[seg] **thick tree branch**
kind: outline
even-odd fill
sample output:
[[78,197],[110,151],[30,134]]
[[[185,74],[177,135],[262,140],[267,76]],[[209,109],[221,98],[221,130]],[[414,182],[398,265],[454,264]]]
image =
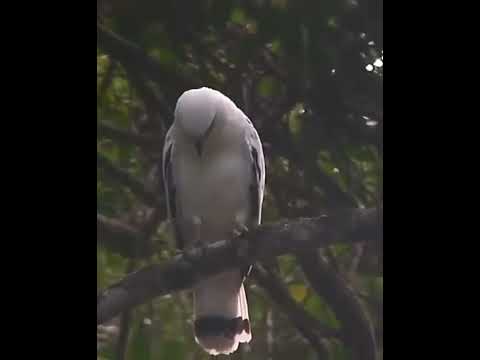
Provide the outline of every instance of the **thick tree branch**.
[[147,189],[145,185],[129,173],[127,171],[117,168],[111,161],[101,154],[97,152],[97,165],[105,170],[105,174],[113,180],[122,184],[126,186],[136,195],[147,205],[154,207],[162,206],[161,199],[154,192]]
[[120,282],[111,286],[97,297],[97,324],[103,323],[122,311],[145,302],[154,297],[176,291],[188,289],[201,279],[226,270],[243,266],[284,254],[298,252],[299,250],[323,247],[336,242],[356,243],[360,241],[381,241],[381,235],[379,231],[377,209],[352,209],[335,212],[316,218],[305,218],[277,223],[263,225],[249,232],[244,239],[240,240],[216,242],[202,249],[193,249],[184,255],[180,255],[165,263],[151,265],[127,276]]
[[354,359],[359,360],[375,360],[377,357],[377,351],[374,330],[368,317],[357,297],[340,275],[331,269],[326,262],[314,251],[302,251],[298,257],[302,268],[310,284],[319,296],[324,298],[331,307],[336,315],[337,319],[341,322],[343,338],[353,351]]

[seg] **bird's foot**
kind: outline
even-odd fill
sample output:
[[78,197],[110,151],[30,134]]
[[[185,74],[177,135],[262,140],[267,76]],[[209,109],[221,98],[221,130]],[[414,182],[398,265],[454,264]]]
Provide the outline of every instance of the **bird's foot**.
[[194,241],[191,245],[187,247],[183,253],[185,260],[193,264],[194,263],[206,256],[208,251],[207,245],[201,241]]
[[238,256],[246,256],[248,253],[248,242],[243,238],[248,234],[249,230],[247,226],[238,222],[232,231],[232,238],[228,240],[230,245],[235,251]]
[[196,250],[200,251],[199,257],[204,257],[207,252],[207,247],[205,241],[202,241],[201,233],[202,221],[201,216],[194,216],[191,218],[191,222],[193,229],[193,233],[191,241],[191,245],[189,246],[190,258],[191,260],[192,254],[199,254]]
[[247,226],[243,224],[237,224],[234,228],[232,232],[233,233],[233,237],[234,239],[243,237],[247,234],[249,230]]
[[200,250],[200,256],[203,257],[207,255],[208,249],[207,244],[204,242],[200,240],[198,241],[196,241],[194,245],[195,247],[196,248]]

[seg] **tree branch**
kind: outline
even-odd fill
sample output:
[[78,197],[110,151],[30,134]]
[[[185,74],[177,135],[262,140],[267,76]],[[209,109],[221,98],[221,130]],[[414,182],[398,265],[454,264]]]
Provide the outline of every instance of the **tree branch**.
[[150,121],[152,121],[156,129],[160,129],[159,134],[164,134],[165,130],[170,126],[173,120],[173,111],[168,101],[163,93],[158,88],[158,83],[156,87],[153,82],[147,80],[146,76],[139,73],[134,69],[127,68],[126,71],[127,77],[132,85],[137,89],[139,95],[143,102]]
[[257,264],[253,270],[251,276],[270,296],[273,301],[278,304],[294,323],[300,323],[299,327],[313,329],[318,336],[325,338],[337,338],[341,335],[339,331],[329,327],[316,319],[303,310],[290,295],[287,289],[276,275],[262,266]]
[[171,124],[173,116],[173,112],[169,104],[174,101],[179,94],[173,91],[173,97],[169,99],[154,86],[152,81],[169,89],[180,87],[177,92],[185,90],[190,87],[185,80],[180,79],[178,75],[174,74],[165,70],[155,59],[151,57],[141,48],[137,45],[124,39],[116,34],[106,29],[103,25],[97,24],[97,29],[98,43],[101,48],[119,63],[123,66],[130,82],[137,90],[145,105],[149,118],[154,125],[155,133],[164,134],[166,127]]
[[149,78],[160,84],[168,85],[173,84],[177,87],[184,89],[195,87],[195,80],[191,79],[187,79],[178,74],[173,74],[167,71],[153,58],[148,55],[144,50],[134,43],[124,39],[118,35],[105,28],[104,26],[97,23],[97,32],[98,44],[103,50],[107,52],[125,67],[129,71],[134,71],[140,74],[145,74]]
[[122,63],[124,67],[139,70],[143,68],[148,73],[155,73],[160,74],[164,73],[164,69],[140,47],[132,42],[124,39],[104,27],[104,26],[97,23],[97,29],[98,45],[102,48],[118,61]]
[[109,62],[106,70],[100,85],[98,93],[100,97],[101,99],[109,87],[112,81],[114,73],[115,67],[115,63],[113,62]]
[[149,243],[142,232],[139,230],[118,220],[109,218],[100,214],[97,214],[97,241],[103,246],[125,257],[134,258],[143,258],[149,256],[152,250],[149,245]]
[[147,205],[154,207],[162,206],[162,202],[158,195],[146,188],[144,184],[129,173],[127,171],[117,168],[111,161],[101,154],[97,152],[97,165],[104,169],[106,175],[110,176],[111,179],[120,183],[126,186],[135,194]]
[[379,231],[377,209],[351,209],[333,212],[329,215],[315,218],[305,218],[273,224],[262,225],[248,233],[243,241],[222,241],[211,244],[201,249],[193,249],[184,255],[179,255],[170,261],[160,264],[151,265],[127,276],[121,281],[111,286],[97,297],[97,324],[103,323],[124,310],[146,302],[151,298],[173,292],[190,288],[201,279],[229,269],[241,267],[287,253],[293,253],[303,249],[307,249],[323,247],[336,242],[356,243],[360,241],[381,241],[382,236]]
[[373,328],[369,319],[361,304],[356,296],[339,274],[333,271],[323,259],[314,251],[302,251],[298,257],[302,268],[310,284],[319,296],[324,298],[331,307],[342,325],[342,333],[345,341],[353,351],[354,359],[363,360],[375,360],[377,357],[376,342]]
[[98,130],[101,135],[109,138],[123,144],[131,144],[146,148],[147,150],[153,148],[160,148],[163,146],[163,142],[160,137],[156,138],[152,136],[136,134],[132,132],[112,126],[102,122],[98,126]]
[[283,285],[281,281],[272,273],[267,271],[260,266],[257,265],[252,272],[252,276],[257,283],[270,295],[271,300],[277,304],[288,317],[304,338],[308,341],[318,354],[319,359],[328,359],[328,351],[320,339],[322,337],[339,337],[339,332],[324,325],[310,315],[300,306],[293,300],[288,291]]
[[[130,326],[132,318],[132,314],[130,309],[124,312],[121,316],[120,325],[120,332],[118,341],[116,345],[116,360],[122,360],[126,359],[128,342],[129,338]],[[132,272],[135,266],[134,261],[130,259],[127,270],[127,272]]]

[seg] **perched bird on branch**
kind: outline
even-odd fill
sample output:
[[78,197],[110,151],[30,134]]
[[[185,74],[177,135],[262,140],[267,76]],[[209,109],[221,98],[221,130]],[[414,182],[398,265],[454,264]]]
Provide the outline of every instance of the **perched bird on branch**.
[[[244,232],[250,227],[260,224],[265,183],[265,164],[261,141],[251,121],[231,100],[220,92],[206,87],[185,91],[177,101],[174,121],[166,136],[163,154],[163,172],[169,218],[174,222],[177,246],[181,249],[231,238],[236,234]],[[196,341],[211,355],[229,354],[237,350],[239,343],[249,342],[252,337],[247,300],[243,282],[251,268],[244,268],[222,273],[199,282],[194,289],[194,333]]]

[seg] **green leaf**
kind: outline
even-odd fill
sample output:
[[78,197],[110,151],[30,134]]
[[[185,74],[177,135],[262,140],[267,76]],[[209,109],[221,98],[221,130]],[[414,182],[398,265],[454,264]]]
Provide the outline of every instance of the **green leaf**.
[[277,258],[278,259],[278,263],[280,267],[280,270],[282,274],[282,278],[286,278],[286,277],[291,275],[292,272],[296,269],[297,265],[296,261],[295,256],[291,255],[284,255]]
[[[127,351],[128,359],[137,360],[150,360],[150,346],[148,336],[142,323],[139,320],[136,327],[132,331]],[[138,318],[142,318],[139,315]]]
[[163,341],[161,350],[158,356],[159,359],[169,359],[173,360],[177,359],[180,360],[185,359],[186,355],[186,350],[184,342],[176,339],[169,339]]
[[292,134],[293,135],[298,137],[301,133],[303,128],[303,115],[305,111],[304,108],[303,104],[297,104],[292,110],[289,114],[288,121],[289,128]]
[[272,0],[272,6],[281,9],[285,9],[287,7],[288,1],[289,0]]
[[244,10],[240,8],[235,8],[232,12],[230,17],[232,22],[242,25],[246,24],[247,20],[246,14]]
[[336,319],[335,315],[329,306],[323,300],[323,299],[315,295],[311,295],[307,300],[305,304],[305,308],[314,315],[321,320],[331,327],[336,329],[340,329],[340,322]]
[[302,302],[306,297],[308,292],[308,288],[303,284],[293,284],[288,287],[290,293],[294,299],[298,302]]
[[281,53],[282,49],[281,41],[278,38],[270,43],[270,48],[273,54],[278,55]]
[[177,61],[177,58],[174,52],[166,48],[160,48],[158,49],[153,49],[150,51],[150,55],[156,59],[159,63],[165,66],[172,66],[176,65]]
[[331,340],[329,344],[329,348],[331,355],[331,359],[334,360],[348,360],[353,359],[353,357],[351,351],[340,342],[337,340]]
[[260,96],[265,97],[271,97],[279,94],[282,86],[281,85],[279,81],[275,78],[271,76],[264,76],[259,82],[257,86],[257,91]]

